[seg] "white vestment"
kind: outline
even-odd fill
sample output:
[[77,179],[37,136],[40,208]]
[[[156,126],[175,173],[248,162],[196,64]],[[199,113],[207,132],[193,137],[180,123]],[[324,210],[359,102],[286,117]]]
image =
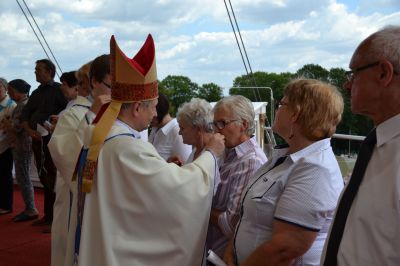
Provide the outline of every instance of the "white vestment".
[[[213,180],[216,170],[216,161],[211,152],[206,151],[192,163],[180,167],[175,164],[166,162],[157,152],[151,144],[135,138],[128,127],[115,123],[98,157],[97,171],[93,181],[92,192],[86,195],[79,255],[79,265],[88,266],[130,265],[141,266],[161,265],[166,266],[186,266],[201,265],[203,257],[213,190]],[[91,137],[91,126],[87,132]]]
[[56,199],[54,205],[54,210],[52,228],[51,255],[51,265],[55,266],[72,265],[73,259],[76,219],[76,202],[76,192],[77,188],[76,182],[72,182],[71,180],[79,154],[83,145],[83,140],[84,130],[91,121],[86,121],[85,115],[92,104],[84,97],[78,96],[74,103],[70,108],[65,110],[59,118],[54,132],[49,142],[48,147],[57,170],[56,184],[55,187]]

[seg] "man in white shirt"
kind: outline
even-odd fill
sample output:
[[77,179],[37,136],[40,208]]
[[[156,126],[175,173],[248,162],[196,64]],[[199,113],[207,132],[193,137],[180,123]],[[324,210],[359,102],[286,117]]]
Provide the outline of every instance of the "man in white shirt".
[[178,156],[182,162],[186,162],[187,159],[192,151],[192,147],[183,143],[182,137],[179,133],[179,125],[176,119],[172,117],[169,113],[169,103],[167,98],[164,94],[160,93],[159,94],[158,102],[156,107],[157,115],[158,116],[154,117],[151,123],[152,128],[151,132],[149,136],[149,142],[152,143],[160,155],[162,157],[166,160],[172,156]]
[[[357,163],[360,165],[368,159],[361,159],[368,152],[360,152],[353,175],[339,202],[336,215],[331,227],[330,235],[325,244],[325,248],[321,263],[325,266],[336,265],[361,266],[390,265],[400,265],[400,166],[400,48],[400,26],[389,26],[371,35],[358,46],[350,62],[350,71],[346,72],[348,80],[345,86],[351,93],[351,107],[353,113],[365,115],[372,119],[376,127],[376,144],[371,143],[372,154],[363,174],[356,175]],[[355,196],[347,212],[340,211],[346,208],[346,192],[353,190],[352,181],[362,180],[355,192]],[[342,234],[341,239],[337,237]],[[369,134],[368,139],[373,135]]]

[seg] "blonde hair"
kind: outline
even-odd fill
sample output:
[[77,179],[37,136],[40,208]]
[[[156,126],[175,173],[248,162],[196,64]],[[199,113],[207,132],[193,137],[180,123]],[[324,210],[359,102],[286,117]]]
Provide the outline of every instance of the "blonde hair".
[[90,68],[92,61],[89,61],[89,62],[80,67],[76,73],[76,78],[78,79],[78,83],[79,82],[84,79],[85,79],[89,80],[89,76]]
[[286,97],[288,102],[287,106],[298,114],[297,122],[300,126],[303,133],[307,139],[315,141],[330,137],[335,133],[337,124],[341,121],[344,105],[342,96],[335,86],[315,79],[300,79],[302,78],[291,81],[284,90],[284,94]]

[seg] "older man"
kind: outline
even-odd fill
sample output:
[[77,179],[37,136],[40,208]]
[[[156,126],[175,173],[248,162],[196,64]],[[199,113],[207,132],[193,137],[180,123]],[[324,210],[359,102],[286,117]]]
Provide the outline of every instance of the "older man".
[[212,249],[217,255],[222,256],[229,239],[232,237],[234,229],[239,217],[239,203],[241,194],[254,172],[268,160],[253,135],[255,128],[255,114],[251,101],[240,95],[236,95],[223,98],[214,106],[214,126],[216,131],[225,136],[225,142],[226,150],[219,167],[220,173],[220,182],[217,186],[216,193],[214,197],[210,220],[210,225],[207,240],[207,249]]
[[351,91],[351,104],[352,112],[370,117],[376,126],[370,133],[362,144],[352,176],[339,202],[334,221],[331,228],[330,236],[325,245],[325,252],[321,262],[325,265],[361,265],[365,266],[382,265],[400,265],[400,231],[399,227],[400,219],[400,87],[400,26],[389,26],[367,37],[357,48],[350,62],[350,69],[347,73],[348,81],[345,86]]
[[215,155],[220,155],[224,150],[223,136],[217,133],[207,145],[208,150],[192,163],[180,167],[172,163],[167,163],[157,152],[151,144],[140,139],[140,131],[147,128],[156,113],[158,90],[155,60],[155,50],[152,37],[149,35],[143,47],[133,59],[129,59],[118,47],[113,36],[111,40],[111,67],[112,101],[101,117],[95,120],[97,126],[88,128],[87,137],[84,142],[86,147],[82,152],[78,169],[80,189],[79,194],[79,214],[78,239],[81,231],[81,237],[76,254],[80,265],[201,265],[213,190],[213,178],[217,169]]

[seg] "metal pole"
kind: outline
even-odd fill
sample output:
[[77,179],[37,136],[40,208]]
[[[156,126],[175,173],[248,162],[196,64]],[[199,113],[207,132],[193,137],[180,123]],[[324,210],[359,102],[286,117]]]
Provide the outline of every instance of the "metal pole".
[[273,95],[273,91],[271,87],[265,87],[265,88],[270,90],[270,112],[271,120],[270,122],[271,126],[274,120],[274,105],[273,101],[274,101]]

